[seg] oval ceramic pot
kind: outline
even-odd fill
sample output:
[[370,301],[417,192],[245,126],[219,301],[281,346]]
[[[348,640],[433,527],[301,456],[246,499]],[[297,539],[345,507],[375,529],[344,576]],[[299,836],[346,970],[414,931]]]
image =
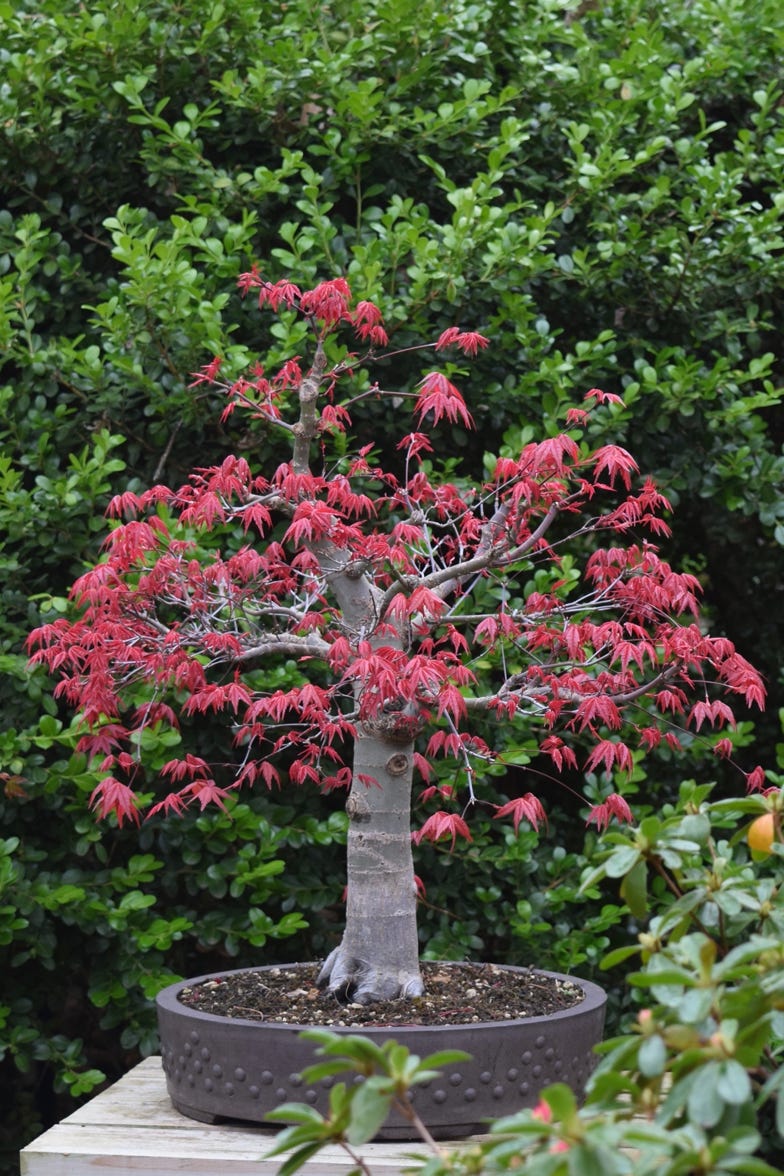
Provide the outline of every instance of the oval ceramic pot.
[[[454,1025],[375,1027],[332,1027],[336,1033],[360,1033],[380,1044],[392,1038],[419,1056],[456,1048],[472,1055],[470,1060],[448,1066],[440,1078],[412,1091],[412,1100],[435,1139],[457,1138],[486,1130],[487,1121],[536,1104],[541,1089],[555,1082],[567,1082],[579,1097],[594,1064],[593,1047],[601,1040],[607,994],[595,984],[573,977],[541,972],[579,986],[585,999],[571,1008],[549,1015],[522,1019]],[[308,1085],[301,1072],[315,1061],[314,1044],[298,1036],[308,1025],[294,1025],[229,1018],[202,1012],[178,1001],[180,990],[223,976],[225,972],[179,982],[162,990],[156,998],[163,1065],[172,1106],[188,1117],[210,1123],[233,1121],[263,1123],[267,1113],[286,1101],[304,1102],[325,1113],[328,1107],[328,1086],[338,1079]],[[392,1114],[377,1139],[403,1140],[415,1137],[411,1127],[400,1115]],[[529,971],[509,966],[509,971]]]

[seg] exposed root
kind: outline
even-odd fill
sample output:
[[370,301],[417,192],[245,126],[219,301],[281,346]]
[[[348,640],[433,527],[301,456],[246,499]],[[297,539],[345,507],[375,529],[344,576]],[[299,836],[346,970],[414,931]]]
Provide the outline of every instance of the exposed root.
[[337,947],[328,957],[319,973],[317,981],[318,985],[332,994],[341,1002],[365,1005],[380,1001],[411,998],[422,995],[424,989],[418,966],[413,970],[406,970],[397,965],[391,965],[387,968],[358,959],[345,953],[342,947]]

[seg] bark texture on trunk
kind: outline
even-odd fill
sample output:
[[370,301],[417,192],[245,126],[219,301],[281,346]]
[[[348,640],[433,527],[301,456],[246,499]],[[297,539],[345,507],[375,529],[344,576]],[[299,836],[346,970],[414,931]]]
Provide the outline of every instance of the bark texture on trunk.
[[[343,939],[324,964],[318,982],[340,997],[360,1003],[418,995],[422,992],[416,916],[416,897],[411,846],[410,816],[413,763],[413,742],[398,742],[386,734],[364,728],[358,732],[355,749],[353,781],[347,803],[349,817],[347,918]],[[363,783],[361,776],[371,777],[377,784]]]
[[[357,725],[352,781],[346,808],[349,816],[346,926],[341,945],[330,954],[319,975],[319,983],[340,997],[361,1003],[421,994],[423,988],[420,971],[416,913],[416,898],[411,847],[411,795],[413,775],[413,737],[417,716],[381,712],[378,718]],[[372,646],[390,645],[404,649],[405,643],[398,627],[386,621],[383,636],[379,633],[384,592],[377,586],[367,565],[325,536],[308,544],[340,609],[345,630],[354,640],[368,640]],[[299,473],[310,473],[310,449],[320,426],[316,406],[326,361],[320,343],[313,369],[300,388],[300,416],[294,431],[292,466]],[[361,713],[362,685],[355,684],[356,713]]]

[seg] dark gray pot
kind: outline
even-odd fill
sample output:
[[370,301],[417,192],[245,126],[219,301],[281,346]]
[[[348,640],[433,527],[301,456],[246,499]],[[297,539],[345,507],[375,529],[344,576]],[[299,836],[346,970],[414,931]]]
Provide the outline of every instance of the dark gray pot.
[[[549,1016],[498,1022],[429,1026],[335,1028],[335,1032],[362,1034],[380,1043],[393,1038],[421,1057],[441,1050],[460,1049],[472,1055],[471,1060],[447,1067],[441,1078],[412,1092],[416,1109],[436,1139],[456,1138],[485,1130],[487,1121],[535,1105],[544,1086],[565,1081],[579,1096],[594,1065],[593,1048],[601,1039],[607,995],[597,985],[574,977],[563,977],[583,989],[586,998],[575,1007]],[[300,1072],[314,1061],[314,1045],[298,1036],[307,1025],[287,1025],[221,1017],[188,1007],[178,1000],[179,990],[227,974],[218,973],[174,984],[159,992],[157,1004],[162,1057],[169,1095],[175,1108],[190,1118],[209,1123],[236,1120],[263,1123],[267,1113],[285,1101],[305,1102],[324,1112],[328,1105],[328,1083],[307,1085]],[[414,1138],[411,1126],[395,1114],[380,1132],[378,1139],[402,1140]]]

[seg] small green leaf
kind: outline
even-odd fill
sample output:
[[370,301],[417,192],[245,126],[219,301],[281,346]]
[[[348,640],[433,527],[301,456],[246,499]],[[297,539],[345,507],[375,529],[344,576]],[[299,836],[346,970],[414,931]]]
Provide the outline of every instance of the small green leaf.
[[283,1103],[265,1115],[265,1119],[272,1121],[292,1122],[306,1124],[321,1124],[325,1122],[324,1118],[317,1110],[303,1103]]
[[372,1140],[388,1117],[393,1094],[380,1091],[371,1083],[367,1082],[355,1089],[352,1101],[351,1120],[347,1133],[348,1142],[355,1146],[359,1146]]
[[681,1020],[686,1024],[699,1024],[709,1015],[714,995],[711,989],[694,989],[688,991],[678,1003],[678,1010]]
[[724,1102],[733,1105],[741,1105],[751,1099],[752,1092],[750,1078],[745,1068],[736,1059],[730,1059],[720,1064],[717,1085],[717,1090]]
[[608,970],[624,962],[633,955],[640,951],[639,945],[627,945],[627,946],[616,949],[603,957],[600,964],[601,970]]
[[735,1171],[744,1176],[780,1176],[781,1169],[773,1167],[762,1160],[752,1156],[743,1156],[733,1163],[730,1170]]
[[310,1158],[319,1152],[323,1145],[323,1141],[317,1141],[304,1145],[297,1150],[283,1162],[278,1170],[277,1176],[289,1176],[304,1166]]
[[714,1064],[703,1067],[689,1093],[687,1103],[689,1116],[695,1123],[705,1127],[713,1127],[719,1122],[724,1110],[724,1102],[718,1090],[718,1081],[719,1075],[718,1066]]
[[667,1060],[667,1051],[665,1043],[661,1036],[655,1034],[645,1039],[641,1044],[638,1056],[638,1063],[640,1071],[645,1077],[655,1077],[663,1074]]
[[302,1037],[308,1040],[320,1042],[319,1054],[338,1055],[346,1060],[345,1068],[366,1071],[374,1069],[387,1072],[387,1059],[384,1051],[368,1038],[352,1034],[341,1035],[316,1029],[303,1032]]
[[608,1176],[608,1169],[605,1157],[592,1146],[584,1144],[578,1144],[569,1148],[567,1155],[567,1168],[569,1173],[575,1176]]
[[671,986],[680,988],[694,986],[695,981],[691,973],[673,966],[657,970],[650,969],[646,972],[635,973],[628,978],[628,983],[638,987],[660,987]]
[[461,1050],[447,1050],[434,1053],[422,1059],[421,1065],[433,1069],[439,1070],[446,1066],[463,1062],[470,1060],[473,1055]]
[[620,888],[620,893],[635,918],[642,919],[646,916],[648,907],[647,896],[647,864],[641,857],[629,871],[623,879]]
[[547,1087],[543,1093],[544,1101],[549,1105],[555,1118],[565,1125],[577,1114],[577,1106],[574,1093],[566,1084],[560,1083]]
[[607,877],[616,878],[624,876],[633,868],[640,858],[640,851],[635,845],[620,846],[610,856],[604,866]]
[[348,1067],[344,1059],[334,1059],[316,1063],[306,1068],[302,1071],[303,1078],[309,1083],[313,1083],[320,1082],[327,1078],[346,1072]]

